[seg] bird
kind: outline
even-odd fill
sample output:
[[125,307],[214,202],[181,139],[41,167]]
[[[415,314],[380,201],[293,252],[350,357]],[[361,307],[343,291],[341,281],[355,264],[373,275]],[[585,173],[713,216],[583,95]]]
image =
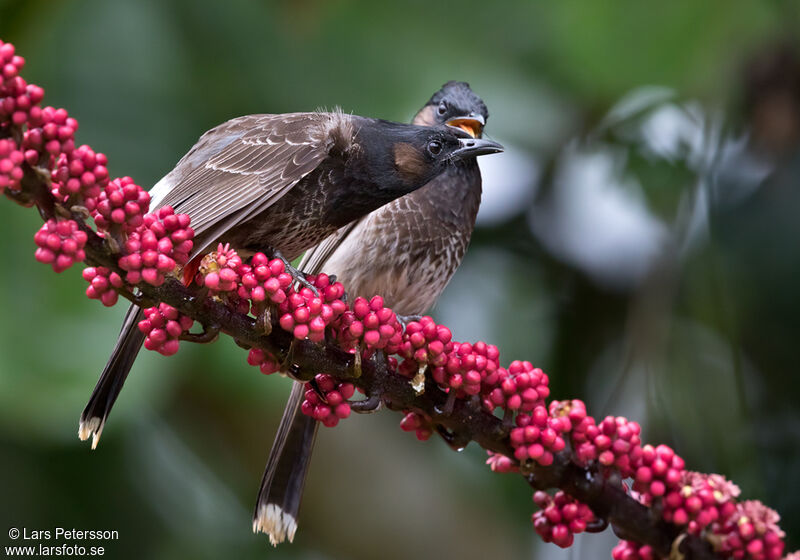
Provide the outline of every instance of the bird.
[[[370,298],[378,293],[398,315],[413,318],[430,309],[443,291],[461,262],[473,232],[482,192],[481,174],[475,157],[457,162],[420,189],[397,199],[344,227],[304,254],[297,268],[309,274],[325,273],[335,276],[345,287],[349,296]],[[318,421],[300,412],[305,390],[304,383],[294,382],[269,456],[256,503],[253,519],[253,531],[266,533],[273,545],[294,538],[300,504],[318,426]],[[433,127],[445,125],[462,129],[472,137],[479,139],[488,118],[488,110],[481,98],[464,82],[450,81],[443,85],[414,117],[412,124]]]
[[[189,214],[195,235],[191,258],[200,257],[219,243],[226,243],[243,254],[261,252],[284,259],[287,264],[340,228],[396,198],[421,187],[456,162],[503,150],[500,144],[474,138],[463,131],[444,126],[432,128],[358,116],[339,111],[251,115],[235,118],[207,131],[169,173],[151,189],[151,211],[170,204],[176,213]],[[96,447],[107,419],[145,338],[137,327],[144,313],[133,304],[126,314],[117,342],[80,418],[78,434],[83,441],[92,436],[92,449]]]

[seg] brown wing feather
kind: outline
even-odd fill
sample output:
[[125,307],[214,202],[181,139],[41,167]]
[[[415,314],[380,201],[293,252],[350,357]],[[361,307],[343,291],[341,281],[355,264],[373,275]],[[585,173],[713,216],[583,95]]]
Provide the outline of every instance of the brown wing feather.
[[362,219],[351,223],[342,227],[319,244],[306,252],[297,266],[298,269],[308,274],[318,274],[326,271],[321,269],[330,257],[361,222],[367,218]]
[[254,208],[265,209],[316,167],[327,155],[330,147],[329,132],[337,123],[339,114],[321,113],[292,113],[280,115],[252,115],[233,119],[205,133],[194,147],[165,179],[168,190],[157,202],[157,206],[170,205],[178,212],[190,214],[192,226],[198,234],[211,230],[204,238],[214,239],[235,225]]

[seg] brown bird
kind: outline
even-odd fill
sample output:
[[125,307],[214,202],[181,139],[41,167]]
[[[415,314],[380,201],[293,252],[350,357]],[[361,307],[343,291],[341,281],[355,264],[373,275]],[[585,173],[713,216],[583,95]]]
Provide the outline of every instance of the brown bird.
[[[417,191],[399,198],[341,229],[304,255],[298,268],[310,274],[322,272],[335,275],[343,284],[351,297],[382,295],[386,304],[400,315],[420,315],[433,306],[461,262],[472,234],[481,197],[481,175],[475,158],[458,161]],[[253,523],[254,531],[267,533],[273,545],[286,539],[293,540],[297,525],[297,516],[318,425],[317,421],[303,414],[300,409],[305,388],[302,383],[294,382],[268,461],[257,500]],[[475,139],[480,137],[488,115],[484,102],[463,82],[447,82],[413,118],[413,124],[436,127],[444,124],[462,129]]]
[[[151,209],[170,204],[176,212],[189,214],[196,236],[192,256],[202,255],[219,242],[228,243],[239,251],[268,253],[290,261],[351,222],[398,197],[418,189],[458,161],[472,159],[478,155],[503,151],[499,144],[478,139],[451,127],[428,128],[344,114],[318,112],[245,116],[228,121],[205,133],[169,174],[153,188]],[[108,416],[145,338],[136,326],[143,312],[131,305],[113,352],[80,418],[79,437],[84,440],[93,435],[92,448],[96,446]]]

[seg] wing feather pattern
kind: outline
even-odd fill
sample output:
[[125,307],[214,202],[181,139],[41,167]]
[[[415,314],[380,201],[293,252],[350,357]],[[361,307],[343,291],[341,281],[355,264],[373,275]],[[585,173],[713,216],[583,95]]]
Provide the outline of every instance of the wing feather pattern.
[[[210,243],[246,218],[270,206],[309,173],[315,169],[328,154],[331,144],[329,131],[340,122],[341,113],[291,113],[278,115],[251,115],[233,119],[205,133],[190,152],[185,155],[177,165],[153,190],[154,208],[169,204],[178,212],[191,215],[193,229]],[[196,247],[195,253],[201,251],[204,247]]]
[[305,252],[301,260],[297,266],[298,269],[308,274],[317,274],[327,271],[322,270],[322,267],[342,244],[344,241],[365,218],[361,219],[344,226],[328,237],[319,244]]

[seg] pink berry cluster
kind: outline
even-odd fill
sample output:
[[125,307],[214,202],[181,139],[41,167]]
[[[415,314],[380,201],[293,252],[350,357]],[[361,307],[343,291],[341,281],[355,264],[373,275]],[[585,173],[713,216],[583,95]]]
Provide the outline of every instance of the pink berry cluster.
[[[22,148],[25,154],[26,161],[31,165],[41,165],[55,172],[56,162],[60,160],[65,163],[75,148],[74,143],[74,136],[78,126],[77,121],[69,116],[65,109],[56,109],[52,107],[45,107],[39,112],[32,112],[31,119],[27,124],[27,129],[23,136]],[[68,195],[65,185],[64,196]],[[70,187],[76,187],[73,183]]]
[[[88,145],[82,145],[74,150],[60,155],[56,163],[56,170],[53,176],[54,180],[54,194],[66,200],[79,194],[84,204],[89,210],[94,210],[102,191],[108,183],[107,157],[103,154],[94,152]],[[66,125],[62,125],[61,129],[72,129]],[[108,219],[113,208],[109,208],[109,214]],[[138,196],[137,192],[134,196]]]
[[513,412],[530,412],[536,407],[544,404],[550,393],[548,376],[539,368],[534,368],[530,362],[514,361],[509,365],[508,369],[498,368],[498,379],[494,387],[489,390],[484,400],[484,405],[490,412],[498,408]]
[[348,400],[355,394],[355,385],[346,382],[340,383],[332,376],[325,374],[317,374],[313,381],[306,384],[306,389],[301,409],[303,413],[321,422],[327,427],[335,427],[341,419],[349,417],[351,410]]
[[18,191],[23,175],[22,165],[25,160],[23,152],[19,150],[15,142],[11,138],[0,139],[0,195],[7,188]]
[[[645,505],[659,507],[664,520],[686,528],[690,534],[705,536],[713,543],[719,552],[737,560],[778,560],[783,552],[783,533],[777,525],[779,518],[777,513],[756,501],[737,503],[738,487],[720,475],[698,473],[685,470],[684,460],[666,445],[641,445],[639,425],[621,417],[607,417],[598,424],[586,412],[585,404],[580,400],[550,402],[551,416],[563,419],[565,431],[571,431],[570,438],[574,459],[583,465],[593,461],[618,471],[622,477],[633,476],[632,494]],[[611,553],[615,560],[649,560],[657,557],[651,547],[623,539]]]
[[195,279],[198,285],[206,287],[213,296],[222,293],[234,292],[238,289],[240,277],[239,270],[243,264],[241,258],[235,250],[231,249],[230,245],[219,243],[216,251],[209,253],[202,258]]
[[368,300],[360,296],[354,300],[350,310],[345,311],[335,325],[338,340],[343,347],[351,350],[359,346],[363,345],[367,355],[379,349],[385,349],[388,354],[396,352],[401,340],[402,328],[394,312],[389,308],[385,307],[383,297],[375,296]]
[[[133,179],[127,176],[109,181],[100,193],[95,205],[93,216],[96,225],[100,230],[111,231],[115,228],[119,232],[130,233],[139,228],[144,223],[144,215],[148,212],[150,201],[149,193],[134,183]],[[80,176],[91,175],[91,179],[86,179],[85,183],[97,184],[98,174],[102,177],[104,173],[98,173],[98,166],[97,161],[102,154],[95,154],[89,151],[84,151],[81,160],[76,159],[70,164],[78,171],[86,168],[83,160],[91,160],[86,163],[95,163],[91,171],[80,172]],[[105,170],[104,162],[101,169]]]
[[776,512],[759,501],[752,500],[738,503],[734,512],[716,532],[723,539],[718,551],[736,560],[741,560],[748,558],[755,560],[779,560],[783,555],[785,534],[778,525],[780,517]]
[[15,54],[15,48],[13,44],[4,42],[0,39],[0,92],[3,96],[7,95],[7,89],[14,79],[18,77],[20,71],[24,65],[24,58]]
[[651,505],[655,499],[660,498],[671,492],[679,490],[685,466],[683,459],[679,456],[668,446],[662,444],[655,447],[649,444],[642,447],[634,466],[635,470],[633,488],[641,496],[641,501],[647,505]]
[[238,289],[238,295],[244,300],[249,300],[256,306],[261,306],[267,302],[279,304],[286,300],[287,292],[291,287],[293,280],[280,259],[269,259],[262,253],[256,253],[251,259],[250,264],[244,264],[238,267],[238,272],[241,279],[241,283]]
[[578,399],[562,401],[555,400],[551,401],[549,407],[549,413],[555,417],[563,417],[569,420],[570,424],[569,431],[580,427],[586,421],[587,415],[586,407],[584,402]]
[[[433,364],[432,375],[433,380],[442,387],[456,392],[456,396],[462,398],[466,396],[478,395],[484,387],[493,387],[499,382],[499,352],[496,346],[486,344],[479,341],[474,344],[466,343],[454,343],[447,353],[443,365]],[[446,333],[450,333],[449,328]]]
[[585,416],[579,424],[573,427],[571,437],[578,462],[583,465],[595,460],[606,467],[614,467],[618,469],[622,477],[631,476],[640,452],[641,444],[640,434],[642,429],[636,422],[632,422],[623,417],[606,416],[598,425],[592,416]]
[[487,451],[488,456],[486,463],[493,472],[506,473],[513,473],[520,472],[516,462],[510,458],[502,454],[489,451]]
[[554,454],[563,450],[567,446],[562,434],[568,430],[568,421],[562,417],[551,417],[544,406],[538,406],[529,414],[521,414],[516,417],[516,427],[510,431],[510,441],[514,450],[514,456],[518,461],[523,462],[534,460],[542,466],[547,466],[552,464],[554,460]]
[[274,359],[266,354],[263,350],[256,348],[249,349],[247,360],[248,364],[259,368],[263,374],[268,375],[280,371],[280,364]]
[[130,234],[124,248],[125,255],[119,259],[119,266],[127,272],[125,279],[128,283],[134,284],[143,281],[155,286],[160,286],[177,265],[183,265],[187,263],[192,246],[193,231],[190,226],[190,217],[185,214],[175,214],[171,206],[163,206],[155,212],[144,216],[142,226]]
[[566,548],[572,545],[574,540],[574,535],[585,531],[588,524],[595,521],[595,516],[588,506],[578,501],[561,491],[552,496],[543,491],[536,491],[533,496],[533,500],[541,510],[533,514],[532,519],[535,531],[539,534],[544,542],[551,542],[562,548]]
[[660,558],[655,552],[651,546],[647,545],[642,545],[634,541],[620,540],[612,551],[612,560],[657,560]]
[[28,84],[19,74],[25,63],[24,59],[16,54],[13,44],[0,42],[0,121],[7,121],[16,126],[21,126],[39,111],[38,105],[44,97],[44,91],[40,87]]
[[75,262],[80,262],[85,259],[84,246],[88,239],[87,233],[79,229],[78,224],[72,220],[57,221],[50,218],[34,236],[34,240],[38,248],[35,253],[35,258],[40,262],[51,265],[54,271],[59,273],[67,269]]
[[32,119],[38,118],[41,110],[38,105],[42,100],[44,96],[44,90],[36,85],[28,84],[22,78],[17,76],[9,81],[4,88],[5,94],[0,105],[0,119],[6,120],[7,119],[14,125],[19,126],[23,125]]
[[404,376],[412,378],[429,365],[435,367],[444,366],[447,362],[447,353],[453,349],[452,334],[448,328],[442,325],[437,325],[431,317],[425,316],[418,321],[413,321],[408,323],[396,353],[404,359],[398,366],[398,373]]
[[678,488],[672,490],[665,495],[662,502],[664,519],[678,525],[688,525],[689,532],[693,534],[700,534],[703,529],[720,520],[728,519],[736,510],[735,500],[740,493],[738,486],[717,474],[707,474],[691,471],[683,471],[681,480]]
[[344,294],[344,289],[340,282],[331,283],[329,277],[323,273],[308,279],[317,290],[319,295],[315,294],[310,288],[304,287],[297,291],[292,290],[278,307],[280,315],[279,324],[285,330],[291,332],[296,339],[309,339],[315,342],[321,342],[325,337],[325,328],[346,311],[346,304],[340,299]]
[[160,303],[158,306],[144,309],[145,319],[138,323],[139,330],[146,335],[144,346],[149,350],[156,351],[165,356],[171,356],[179,350],[179,337],[190,329],[194,321],[190,317],[180,314],[178,310],[165,303]]
[[121,277],[116,273],[105,267],[88,267],[83,270],[82,277],[91,284],[86,290],[86,294],[89,299],[97,299],[105,306],[110,307],[116,304],[118,300],[118,293],[116,290],[122,287],[124,283]]
[[418,440],[423,441],[427,440],[433,435],[433,429],[429,418],[422,414],[417,412],[406,412],[400,423],[400,426],[402,430],[407,432],[414,431]]
[[[69,116],[66,110],[40,106],[44,95],[42,88],[26,83],[19,73],[25,61],[15,54],[13,45],[0,41],[0,127],[16,127],[16,131],[3,135],[10,137],[0,139],[0,191],[19,189],[24,164],[43,167],[51,173],[54,197],[68,207],[74,204],[82,205],[90,211],[98,229],[126,235],[118,240],[125,243],[126,254],[120,259],[120,266],[127,271],[126,280],[132,284],[142,280],[158,285],[175,266],[186,262],[191,246],[192,233],[187,216],[168,216],[172,209],[163,209],[147,218],[149,195],[128,177],[109,182],[106,157],[85,145],[75,148],[75,134],[78,128],[78,122]],[[35,236],[37,260],[51,264],[59,272],[85,257],[83,249],[88,237],[73,220],[56,221],[50,220]],[[87,271],[87,280],[91,283],[86,295],[110,306],[117,298],[111,291],[121,286],[120,278],[103,268]]]

